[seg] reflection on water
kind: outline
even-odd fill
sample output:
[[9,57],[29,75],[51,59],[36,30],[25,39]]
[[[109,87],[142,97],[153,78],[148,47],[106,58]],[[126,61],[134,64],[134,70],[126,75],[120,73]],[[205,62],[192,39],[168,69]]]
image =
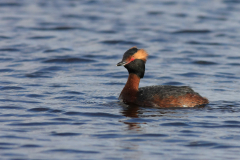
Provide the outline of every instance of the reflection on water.
[[[138,113],[139,115],[139,107],[137,106],[127,106],[123,104],[123,108],[124,107],[122,111],[121,110],[121,114],[127,117],[132,118],[139,118]],[[142,123],[134,122],[128,122],[124,121],[123,124],[124,122],[127,126],[128,124],[128,129],[131,130],[137,130],[135,131],[141,130],[141,126],[140,124]]]
[[[204,109],[206,109],[205,106],[200,106],[192,108],[167,108],[150,108],[140,107],[134,104],[128,105],[121,103],[117,103],[121,106],[122,106],[121,114],[129,119],[122,121],[123,123],[127,125],[129,130],[132,130],[141,131],[141,124],[147,124],[155,121],[154,120],[150,118],[175,118],[184,118],[188,117],[189,112],[192,111],[200,111]],[[176,122],[172,123],[166,124],[163,125],[175,126],[188,125],[187,123]],[[182,114],[178,114],[181,112],[183,112]]]
[[138,118],[140,113],[139,107],[136,105],[128,105],[130,106],[124,105],[124,107],[121,113],[125,116],[127,117],[134,118]]

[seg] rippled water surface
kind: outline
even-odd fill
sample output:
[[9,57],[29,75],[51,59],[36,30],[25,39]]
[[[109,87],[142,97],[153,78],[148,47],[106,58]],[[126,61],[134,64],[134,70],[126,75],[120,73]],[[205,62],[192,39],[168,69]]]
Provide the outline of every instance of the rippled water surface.
[[[97,1],[93,0],[59,0],[55,1],[43,0],[0,0],[0,154],[1,159],[36,159],[41,160],[92,159],[157,159],[239,159],[240,153],[240,61],[240,0],[183,0],[179,1],[157,0],[148,1],[140,0]],[[135,106],[128,106],[121,103],[117,99],[127,79],[128,73],[124,67],[116,67],[124,52],[134,46],[146,49],[150,55],[146,65],[145,77],[141,81],[140,86],[155,85],[188,85],[205,97],[210,100],[210,104],[200,108],[178,108],[168,109],[146,108]]]

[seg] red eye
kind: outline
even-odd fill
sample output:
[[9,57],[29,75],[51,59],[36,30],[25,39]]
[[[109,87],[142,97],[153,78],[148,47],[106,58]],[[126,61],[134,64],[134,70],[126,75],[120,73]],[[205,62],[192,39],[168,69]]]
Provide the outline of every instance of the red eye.
[[136,59],[133,57],[131,57],[130,62],[134,60]]

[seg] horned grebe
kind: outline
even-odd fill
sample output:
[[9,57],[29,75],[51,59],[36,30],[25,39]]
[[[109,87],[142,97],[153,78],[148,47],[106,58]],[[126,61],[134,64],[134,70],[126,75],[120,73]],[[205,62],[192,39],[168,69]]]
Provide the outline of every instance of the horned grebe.
[[208,99],[204,98],[187,86],[176,86],[164,85],[150,86],[139,88],[140,78],[144,78],[145,66],[145,62],[146,64],[148,53],[143,49],[137,49],[136,47],[132,47],[124,53],[122,61],[117,64],[117,66],[124,66],[128,70],[129,74],[128,80],[119,97],[119,99],[128,104],[136,104],[142,106],[165,107],[189,107],[200,106],[205,105],[209,103]]

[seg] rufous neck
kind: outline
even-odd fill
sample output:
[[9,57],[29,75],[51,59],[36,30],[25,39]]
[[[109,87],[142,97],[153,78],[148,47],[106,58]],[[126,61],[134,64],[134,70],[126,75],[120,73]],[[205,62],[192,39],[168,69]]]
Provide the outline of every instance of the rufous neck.
[[119,98],[122,99],[127,102],[134,102],[136,99],[137,94],[140,81],[140,77],[139,77],[135,74],[130,73],[126,84],[121,93]]
[[139,77],[135,74],[130,73],[126,84],[124,88],[132,90],[134,90],[138,91],[138,89],[140,81],[140,77]]

